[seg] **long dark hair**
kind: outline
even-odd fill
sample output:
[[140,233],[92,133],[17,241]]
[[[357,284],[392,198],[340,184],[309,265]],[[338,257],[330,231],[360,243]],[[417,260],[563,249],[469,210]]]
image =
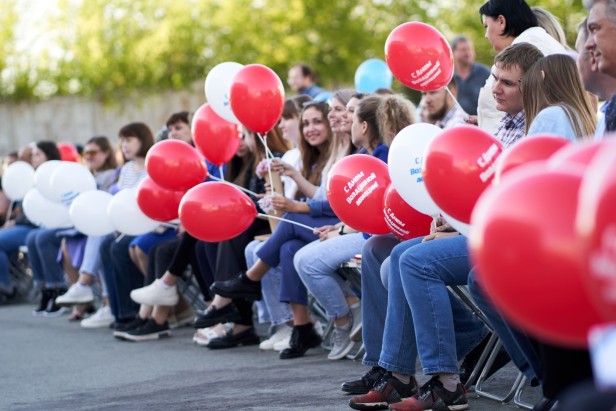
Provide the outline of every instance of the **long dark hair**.
[[[310,102],[303,107],[300,116],[300,134],[301,138],[299,144],[299,148],[301,153],[302,165],[301,175],[311,183],[316,186],[320,185],[323,170],[331,154],[332,136],[332,131],[327,116],[329,109],[329,105],[324,102]],[[321,113],[324,121],[327,126],[328,134],[326,142],[326,146],[321,149],[310,145],[306,140],[304,136],[303,126],[301,123],[304,113],[310,108],[315,109]]]
[[100,150],[107,155],[106,159],[100,170],[95,170],[98,172],[117,168],[117,160],[116,160],[113,148],[109,140],[106,136],[94,136],[88,140],[86,144],[94,144],[99,147]]

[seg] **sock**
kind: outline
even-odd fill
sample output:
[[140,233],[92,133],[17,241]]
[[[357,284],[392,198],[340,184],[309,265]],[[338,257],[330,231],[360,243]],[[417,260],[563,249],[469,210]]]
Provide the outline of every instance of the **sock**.
[[406,375],[394,372],[392,372],[392,376],[393,376],[400,381],[406,385],[407,385],[410,383],[411,377],[410,375]]
[[160,286],[162,289],[167,291],[174,288],[174,286],[165,284],[163,280],[156,281]]
[[439,374],[439,379],[443,385],[445,389],[449,390],[447,391],[455,392],[457,388],[457,386],[460,382],[460,378],[458,374],[441,374],[440,376]]
[[359,301],[349,306],[352,309],[358,308],[360,307],[360,303]]
[[79,288],[90,288],[90,285],[85,284],[81,282],[77,282],[76,284],[77,284]]

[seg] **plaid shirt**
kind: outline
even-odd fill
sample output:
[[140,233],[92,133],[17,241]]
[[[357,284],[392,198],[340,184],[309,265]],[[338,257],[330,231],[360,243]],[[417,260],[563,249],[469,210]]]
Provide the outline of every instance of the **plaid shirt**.
[[453,106],[441,120],[437,121],[435,125],[443,129],[447,129],[459,125],[465,125],[464,118],[468,115],[464,111],[459,104],[454,104]]
[[514,116],[507,114],[502,118],[499,126],[495,134],[495,136],[502,144],[505,149],[509,147],[525,135],[525,115],[524,111],[521,111]]

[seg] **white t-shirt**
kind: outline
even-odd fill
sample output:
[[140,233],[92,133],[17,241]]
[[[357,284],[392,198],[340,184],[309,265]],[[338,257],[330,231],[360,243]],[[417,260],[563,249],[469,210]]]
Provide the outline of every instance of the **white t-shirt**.
[[[300,151],[298,148],[294,148],[289,150],[282,156],[281,160],[286,163],[292,166],[296,169],[301,171],[301,160]],[[284,187],[284,193],[286,198],[294,199],[298,188],[296,182],[292,178],[287,176],[283,176],[282,180]]]

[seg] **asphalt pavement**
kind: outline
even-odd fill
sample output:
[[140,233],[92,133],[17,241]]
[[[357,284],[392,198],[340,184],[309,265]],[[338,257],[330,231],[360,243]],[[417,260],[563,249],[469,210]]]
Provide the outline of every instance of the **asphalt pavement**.
[[[310,350],[304,358],[281,361],[275,352],[262,352],[255,346],[219,350],[212,350],[194,345],[191,338],[194,330],[189,327],[173,330],[172,337],[156,341],[133,343],[114,339],[109,329],[83,329],[76,323],[69,323],[66,316],[54,318],[36,318],[31,315],[32,304],[0,306],[0,410],[32,411],[77,410],[347,410],[349,397],[339,390],[341,382],[360,377],[368,368],[353,360],[329,361],[323,348]],[[518,373],[510,364],[489,380],[485,388],[498,393],[506,393]],[[469,394],[470,409],[478,411],[518,409],[512,404],[503,405],[495,401],[478,397],[472,390]],[[526,400],[532,402],[540,399],[540,391],[534,387],[525,391]],[[417,375],[419,382],[427,380],[425,376]]]

